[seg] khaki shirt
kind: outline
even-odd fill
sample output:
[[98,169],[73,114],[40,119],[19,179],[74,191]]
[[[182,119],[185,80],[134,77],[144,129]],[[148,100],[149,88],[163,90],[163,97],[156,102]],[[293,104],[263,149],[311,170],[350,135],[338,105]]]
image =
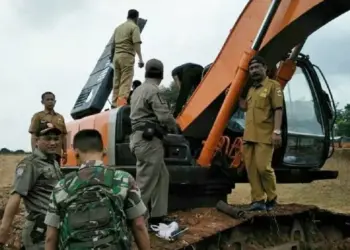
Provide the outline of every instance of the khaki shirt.
[[130,54],[134,56],[135,56],[135,53],[134,44],[139,43],[141,43],[140,31],[139,27],[132,21],[128,20],[127,21],[117,27],[114,32],[115,52],[115,54],[124,53]]
[[271,144],[273,140],[271,139],[274,128],[274,111],[279,108],[283,108],[283,93],[280,86],[278,82],[267,77],[260,86],[250,88],[246,99],[247,103],[247,108],[245,124],[245,129],[244,133],[243,140],[253,142]]
[[61,130],[62,134],[61,138],[60,139],[59,145],[57,149],[57,154],[61,155],[62,153],[63,136],[67,134],[67,131],[64,118],[63,116],[56,112],[50,113],[46,111],[41,111],[34,114],[31,120],[31,123],[29,129],[29,133],[31,133],[34,137],[39,125],[41,121],[46,121],[51,123],[57,128]]
[[23,198],[25,207],[29,215],[46,214],[52,191],[59,180],[63,176],[57,161],[50,159],[38,149],[35,149],[31,155],[23,159],[16,167],[14,180],[11,192],[11,194],[16,193],[20,195]]
[[164,101],[159,92],[159,88],[156,82],[154,82],[151,80],[147,80],[134,91],[130,101],[131,109],[130,114],[131,124],[133,128],[138,124],[149,122],[158,123],[166,127],[171,131],[176,131],[176,122],[170,110],[166,101]]

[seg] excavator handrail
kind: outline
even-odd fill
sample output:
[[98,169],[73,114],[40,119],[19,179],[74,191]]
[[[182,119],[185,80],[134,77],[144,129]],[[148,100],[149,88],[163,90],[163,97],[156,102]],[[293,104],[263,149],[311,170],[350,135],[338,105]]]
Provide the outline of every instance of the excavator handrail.
[[334,141],[334,126],[337,118],[337,114],[336,107],[332,92],[331,91],[327,80],[325,76],[319,66],[312,64],[313,67],[318,70],[318,71],[322,77],[329,93],[331,101],[334,111],[333,118],[331,124],[331,133],[332,149],[329,153],[328,158],[330,158],[333,154],[335,150]]

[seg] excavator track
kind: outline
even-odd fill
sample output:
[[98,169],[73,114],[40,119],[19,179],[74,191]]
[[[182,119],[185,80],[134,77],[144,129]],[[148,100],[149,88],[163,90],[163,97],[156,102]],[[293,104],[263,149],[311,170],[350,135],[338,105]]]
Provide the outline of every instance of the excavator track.
[[[188,227],[188,229],[182,236],[172,243],[159,238],[155,235],[151,233],[151,243],[152,249],[175,250],[183,249],[208,250],[258,250],[262,249],[271,250],[313,250],[350,249],[350,214],[344,214],[336,213],[313,206],[302,205],[298,204],[286,204],[284,205],[279,205],[273,210],[269,212],[245,212],[245,218],[239,219],[235,219],[221,212],[214,208],[202,208],[185,211],[177,212],[171,215],[176,217],[181,227]],[[237,207],[244,209],[242,205]]]

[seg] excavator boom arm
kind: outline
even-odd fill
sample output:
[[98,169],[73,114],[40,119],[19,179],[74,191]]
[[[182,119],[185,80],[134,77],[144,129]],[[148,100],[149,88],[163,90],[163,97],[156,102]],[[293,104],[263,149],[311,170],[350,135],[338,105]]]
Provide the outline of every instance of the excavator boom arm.
[[[332,20],[350,10],[350,0],[250,0],[246,6],[230,33],[225,43],[212,66],[199,85],[178,117],[177,121],[185,136],[196,138],[207,138],[198,163],[202,165],[209,165],[214,153],[215,148],[229,118],[245,84],[247,75],[246,68],[248,60],[256,53],[264,57],[269,66],[274,66],[296,46],[304,43],[308,36]],[[224,92],[229,88],[229,94],[224,97]]]

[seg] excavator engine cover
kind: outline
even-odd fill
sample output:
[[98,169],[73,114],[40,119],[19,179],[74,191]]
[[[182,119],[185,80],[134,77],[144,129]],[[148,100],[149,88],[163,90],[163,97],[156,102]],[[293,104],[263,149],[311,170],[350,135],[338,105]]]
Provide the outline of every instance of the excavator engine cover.
[[[105,48],[90,76],[87,82],[83,88],[76,101],[71,112],[71,117],[76,120],[91,115],[101,112],[112,90],[113,84],[113,69],[111,66],[110,56],[111,48],[112,41],[114,37],[112,36]],[[141,33],[144,28],[147,21],[146,19],[139,18],[138,24]]]

